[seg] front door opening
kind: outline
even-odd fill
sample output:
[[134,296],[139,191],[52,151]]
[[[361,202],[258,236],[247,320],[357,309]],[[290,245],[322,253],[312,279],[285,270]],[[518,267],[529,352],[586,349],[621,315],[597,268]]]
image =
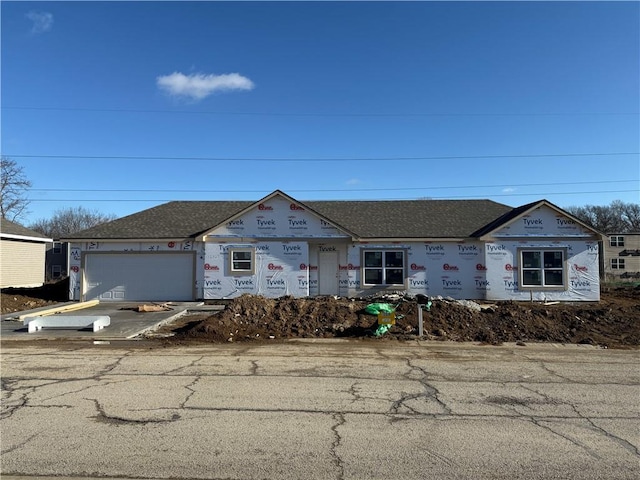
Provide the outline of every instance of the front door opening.
[[338,251],[320,251],[318,254],[318,291],[319,295],[337,295],[338,293]]

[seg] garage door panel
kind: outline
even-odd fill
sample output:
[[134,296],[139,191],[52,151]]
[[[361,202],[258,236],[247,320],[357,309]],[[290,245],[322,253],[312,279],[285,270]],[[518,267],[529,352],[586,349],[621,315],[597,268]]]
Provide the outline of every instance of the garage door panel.
[[134,253],[129,253],[103,254],[87,254],[85,258],[85,300],[96,299],[110,301],[149,301],[194,300],[194,255],[190,253],[169,253],[165,254],[153,253],[148,254]]

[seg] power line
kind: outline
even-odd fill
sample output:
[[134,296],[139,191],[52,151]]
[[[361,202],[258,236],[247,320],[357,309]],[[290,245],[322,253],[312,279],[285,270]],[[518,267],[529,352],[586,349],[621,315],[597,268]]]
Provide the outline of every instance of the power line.
[[[482,195],[475,195],[465,196],[457,195],[438,197],[429,196],[429,199],[439,200],[440,199],[459,199],[470,198],[489,197],[534,196],[543,197],[549,195],[577,195],[592,194],[615,193],[622,193],[639,192],[638,188],[630,190],[589,191],[573,192],[561,192],[513,193]],[[27,199],[31,202],[158,202],[181,201],[175,198],[165,199],[85,199],[78,198],[74,199]],[[414,200],[415,196],[410,198],[392,198],[387,200]],[[186,200],[189,201],[203,201],[201,200]],[[376,199],[379,200],[384,200],[386,199]],[[266,190],[261,192],[267,192]]]
[[538,117],[543,116],[639,116],[639,112],[584,112],[580,113],[560,112],[523,112],[519,113],[509,112],[460,112],[456,113],[450,112],[368,112],[354,113],[344,112],[332,113],[310,112],[261,112],[257,111],[239,112],[203,110],[193,110],[135,109],[96,108],[82,107],[47,107],[25,106],[1,106],[2,110],[64,111],[81,112],[126,113],[159,113],[197,115],[258,116],[301,117],[442,117],[446,116],[453,117],[476,117],[499,116],[513,117],[530,116]]
[[383,157],[319,158],[288,158],[232,157],[189,157],[147,156],[129,156],[125,155],[117,156],[83,155],[36,155],[4,154],[4,156],[12,158],[36,158],[76,160],[80,159],[89,160],[170,160],[193,161],[232,161],[255,162],[291,162],[295,163],[308,162],[341,162],[348,161],[355,162],[421,160],[449,160],[474,159],[533,158],[575,157],[614,156],[621,156],[640,155],[640,152],[617,152],[599,153],[591,152],[586,153],[544,154],[489,155],[465,156],[429,156],[407,157]]
[[[442,186],[414,187],[400,187],[396,188],[385,186],[385,191],[403,191],[456,189],[479,188],[522,187],[567,185],[604,184],[637,182],[637,180],[612,180],[610,181],[557,182],[553,183],[504,184],[486,185]],[[127,193],[131,192],[148,193],[254,193],[264,192],[266,190],[222,190],[174,189],[94,189],[44,188],[30,188],[29,190],[33,192],[110,192]],[[380,191],[380,187],[376,188],[358,188],[336,189],[281,189],[288,192],[303,193],[360,192]]]

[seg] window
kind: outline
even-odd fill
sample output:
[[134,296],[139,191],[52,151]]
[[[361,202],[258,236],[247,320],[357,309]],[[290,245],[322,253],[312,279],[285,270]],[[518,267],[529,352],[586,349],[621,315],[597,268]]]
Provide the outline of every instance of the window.
[[405,252],[402,250],[364,250],[362,263],[363,267],[363,284],[368,285],[393,286],[404,286],[405,280]]
[[625,269],[625,259],[619,258],[612,258],[611,261],[611,268],[614,269]]
[[229,254],[230,266],[229,270],[232,275],[252,275],[255,271],[255,249],[251,248],[229,248]]
[[610,239],[610,246],[615,247],[623,247],[624,245],[624,236],[611,236]]
[[52,277],[53,279],[60,278],[62,274],[62,269],[61,265],[52,265]]
[[62,251],[62,244],[59,242],[54,242],[53,247],[53,253],[56,254],[60,254]]
[[522,250],[519,252],[520,262],[520,283],[521,287],[530,289],[536,288],[566,289],[565,256],[565,250]]

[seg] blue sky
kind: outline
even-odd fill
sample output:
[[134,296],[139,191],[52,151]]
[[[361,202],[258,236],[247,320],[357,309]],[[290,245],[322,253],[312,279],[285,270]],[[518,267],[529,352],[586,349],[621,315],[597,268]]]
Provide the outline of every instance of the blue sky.
[[514,207],[544,198],[561,207],[640,201],[640,3],[632,2],[1,2],[2,28],[2,154],[15,159],[31,182],[29,214],[20,220],[26,224],[52,215],[57,209],[80,206],[121,217],[172,200],[257,200],[278,188],[300,200],[333,199],[488,198]]

